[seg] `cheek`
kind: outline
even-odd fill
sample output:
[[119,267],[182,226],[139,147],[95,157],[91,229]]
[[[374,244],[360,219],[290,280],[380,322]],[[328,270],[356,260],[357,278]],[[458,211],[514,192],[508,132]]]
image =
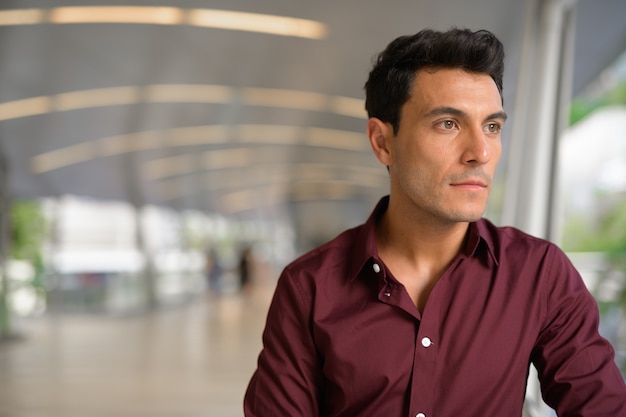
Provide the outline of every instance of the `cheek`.
[[493,138],[493,140],[490,144],[490,149],[491,153],[495,158],[499,158],[502,152],[502,142],[500,137],[496,137],[498,138]]
[[491,148],[491,155],[490,162],[492,163],[494,171],[500,160],[502,153],[502,147],[500,142],[499,142]]
[[455,151],[449,147],[441,146],[436,146],[424,151],[423,155],[420,159],[420,168],[425,175],[429,175],[431,178],[444,177],[455,163]]
[[433,185],[440,182],[445,178],[448,167],[453,165],[453,156],[457,150],[451,149],[449,144],[436,141],[430,141],[426,138],[421,141],[416,140],[410,141],[410,146],[397,146],[393,149],[395,169],[400,177],[404,177],[409,181],[424,184],[428,184]]
[[421,190],[430,194],[436,193],[433,191],[439,188],[439,185],[446,182],[446,171],[442,162],[432,158],[422,158],[424,157],[414,160],[410,167],[405,167],[404,172],[407,181],[409,181],[416,190]]

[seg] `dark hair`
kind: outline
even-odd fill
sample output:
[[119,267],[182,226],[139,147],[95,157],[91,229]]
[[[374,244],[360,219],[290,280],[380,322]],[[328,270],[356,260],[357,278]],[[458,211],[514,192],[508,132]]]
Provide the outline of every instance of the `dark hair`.
[[365,106],[369,117],[375,117],[392,125],[396,134],[399,128],[401,108],[410,97],[413,83],[418,70],[425,68],[458,68],[474,73],[487,74],[494,80],[502,97],[502,82],[504,67],[504,51],[502,43],[489,31],[481,30],[473,32],[469,29],[454,29],[444,32],[433,31],[429,29],[421,31],[414,35],[398,37],[389,44],[384,51],[380,53],[365,85],[366,95]]

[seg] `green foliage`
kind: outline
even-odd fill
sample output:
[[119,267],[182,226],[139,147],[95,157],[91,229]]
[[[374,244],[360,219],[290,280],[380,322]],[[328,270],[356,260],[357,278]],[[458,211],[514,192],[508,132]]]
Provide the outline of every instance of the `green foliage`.
[[569,217],[564,227],[563,242],[563,250],[570,252],[603,252],[612,266],[626,273],[626,197],[618,200],[603,214],[593,223],[588,217],[578,216]]
[[34,261],[39,256],[42,242],[45,236],[45,220],[38,203],[27,200],[19,200],[12,203],[10,221],[11,227],[11,233],[10,256],[15,259]]
[[[581,216],[569,218],[564,228],[563,249],[567,251],[590,252],[603,252],[608,263],[607,267],[600,279],[600,283],[612,273],[617,271],[626,276],[626,196],[611,196],[616,198],[610,205],[609,209],[603,213],[594,221]],[[600,311],[603,316],[617,309],[622,309],[622,315],[626,317],[626,283],[623,283],[621,292],[617,294],[615,300],[599,302]],[[621,371],[626,377],[626,361],[621,364]],[[603,200],[609,200],[609,196],[602,196]]]
[[563,230],[562,247],[565,252],[592,252],[596,251],[593,235],[596,233],[590,228],[588,217],[586,216],[578,215],[574,216],[570,215],[566,220],[563,226]]
[[606,254],[610,262],[620,270],[626,272],[626,197],[615,205],[600,221],[598,235],[598,244]]
[[570,106],[569,126],[573,125],[583,119],[596,110],[602,107],[624,105],[626,105],[626,80],[616,87],[599,97],[595,98],[580,97],[573,100]]
[[12,203],[10,217],[11,232],[10,257],[14,259],[30,261],[36,270],[36,274],[33,285],[40,286],[41,275],[43,271],[43,263],[41,251],[43,242],[46,235],[46,227],[45,218],[38,202],[29,200],[17,200]]

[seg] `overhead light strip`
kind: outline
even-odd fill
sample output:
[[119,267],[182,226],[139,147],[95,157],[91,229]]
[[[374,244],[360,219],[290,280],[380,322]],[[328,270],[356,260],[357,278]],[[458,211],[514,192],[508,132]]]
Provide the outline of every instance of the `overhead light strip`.
[[241,190],[221,195],[217,203],[220,210],[230,213],[237,213],[268,206],[283,204],[288,200],[292,202],[300,202],[326,200],[331,201],[352,201],[357,197],[371,194],[373,201],[379,198],[380,190],[375,188],[373,193],[359,185],[344,183],[329,184],[325,183],[314,186],[308,184],[296,183],[291,188],[281,184],[269,184],[262,187],[255,187],[251,189]]
[[[36,155],[31,160],[31,171],[36,174],[42,174],[54,170],[101,157],[105,157],[166,147],[193,146],[203,144],[238,143],[238,147],[221,150],[214,150],[205,153],[203,162],[206,169],[221,169],[233,167],[245,167],[254,161],[255,157],[254,151],[245,146],[251,143],[262,145],[301,145],[317,148],[365,152],[370,148],[367,139],[360,133],[331,129],[301,128],[293,126],[271,125],[242,125],[232,132],[227,125],[210,125],[206,126],[195,126],[158,131],[146,131],[108,137],[56,149]],[[261,138],[257,139],[252,136],[255,129],[261,133]],[[280,136],[278,141],[271,137],[271,131]],[[295,135],[293,139],[287,140],[291,134]],[[156,178],[155,170],[150,175]],[[180,142],[177,135],[182,135]],[[320,138],[323,134],[325,139]]]
[[45,22],[45,11],[41,9],[19,9],[15,10],[6,10],[0,11],[0,26],[30,25],[31,24],[40,24]]
[[[148,162],[144,167],[144,178],[151,180],[147,176],[152,170],[163,171],[173,171],[171,177],[176,177],[161,180],[151,187],[155,193],[154,198],[159,202],[167,202],[204,192],[214,193],[218,192],[239,193],[253,192],[268,186],[289,188],[291,199],[299,200],[320,199],[329,199],[331,193],[325,192],[334,188],[333,184],[341,184],[344,190],[350,190],[350,195],[354,196],[354,190],[361,196],[365,193],[370,194],[374,197],[378,196],[377,191],[383,189],[388,186],[388,175],[379,167],[355,166],[337,166],[325,163],[311,164],[273,163],[269,165],[257,165],[251,166],[244,170],[240,169],[234,169],[217,178],[210,175],[201,181],[202,187],[190,189],[184,185],[190,182],[189,176],[179,177],[179,175],[198,174],[188,167],[196,162],[192,159],[188,160],[180,160],[181,156],[176,156]],[[378,176],[358,177],[352,178],[347,176],[345,170],[366,171],[374,169],[378,171]],[[266,200],[262,198],[257,201],[257,205]],[[183,155],[190,158],[196,155]]]
[[83,7],[62,7],[50,9],[20,9],[0,11],[0,26],[8,26],[49,23],[58,24],[94,24],[98,23],[129,24],[185,25],[199,27],[243,31],[318,40],[327,38],[329,30],[326,24],[312,20],[283,16],[213,9],[184,9],[172,7],[102,6],[85,6]]
[[208,9],[197,9],[195,10],[189,10],[187,17],[189,25],[213,28],[247,31],[285,36],[289,36],[313,39],[322,39],[326,37],[328,32],[327,26],[319,22],[305,19],[281,16]]
[[50,10],[48,19],[50,23],[63,24],[90,23],[115,23],[148,24],[177,25],[183,22],[184,11],[178,8],[168,7],[144,7],[122,6],[88,6],[86,7],[63,7],[55,8]]
[[50,96],[35,97],[0,103],[0,121],[43,114],[54,111],[67,111],[98,107],[136,104],[140,102],[155,103],[207,103],[224,104],[232,102],[238,93],[243,103],[250,106],[285,108],[307,111],[329,112],[343,116],[367,119],[363,100],[295,90],[250,88],[237,89],[230,86],[185,84],[162,84],[164,85],[126,86],[72,91]]

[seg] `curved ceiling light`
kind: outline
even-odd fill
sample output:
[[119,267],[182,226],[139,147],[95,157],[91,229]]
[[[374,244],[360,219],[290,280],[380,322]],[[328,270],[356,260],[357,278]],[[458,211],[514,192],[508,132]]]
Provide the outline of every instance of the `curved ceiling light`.
[[144,86],[124,86],[73,91],[49,96],[33,97],[0,103],[0,121],[40,115],[56,111],[67,111],[99,107],[136,104],[141,102],[152,103],[204,103],[223,104],[230,103],[237,95],[241,96],[242,103],[246,105],[296,109],[295,110],[329,112],[346,117],[366,118],[363,99],[359,99],[295,90],[248,88],[237,88],[220,85],[194,84],[156,84]]
[[221,212],[236,213],[259,208],[283,204],[287,201],[298,202],[328,200],[339,201],[353,201],[358,194],[368,196],[375,201],[380,197],[380,190],[373,188],[369,191],[362,192],[363,184],[358,185],[337,181],[330,183],[297,183],[290,187],[285,187],[281,185],[269,185],[265,187],[243,190],[225,194],[220,196],[219,200],[215,201]]
[[60,24],[87,24],[101,23],[136,24],[181,25],[252,32],[284,36],[297,37],[317,40],[326,38],[329,32],[327,25],[317,21],[284,16],[213,9],[184,9],[173,7],[111,6],[81,6],[77,7],[62,7],[50,9],[20,9],[0,11],[0,26],[39,24],[47,23]]
[[[380,188],[385,187],[388,183],[389,175],[383,167],[357,166],[339,166],[327,163],[320,162],[318,163],[289,163],[253,165],[244,170],[234,168],[224,172],[224,176],[210,178],[213,173],[201,173],[205,175],[200,187],[194,189],[196,192],[200,190],[211,191],[221,191],[237,189],[245,189],[274,184],[325,184],[339,182],[363,187]],[[174,188],[183,189],[180,185],[190,179],[186,177],[178,177],[158,182],[156,185]]]
[[[204,163],[205,169],[214,169],[228,167],[232,165],[244,166],[253,155],[244,156],[243,152],[254,152],[245,146],[253,144],[258,145],[305,146],[338,150],[365,152],[369,150],[369,143],[362,133],[332,129],[308,128],[279,125],[239,125],[235,127],[224,125],[207,125],[205,126],[195,126],[158,131],[154,130],[107,137],[59,148],[36,155],[31,160],[31,171],[36,174],[42,174],[57,169],[98,158],[165,147],[178,147],[215,144],[230,144],[236,147],[222,150],[214,150],[207,152],[208,156]],[[151,179],[161,178],[168,175],[166,168],[162,174],[158,168],[152,168],[149,175]]]
[[[157,202],[168,202],[204,192],[233,192],[242,192],[262,188],[268,186],[277,187],[298,186],[306,184],[328,184],[338,182],[349,184],[352,188],[381,190],[388,186],[388,176],[387,171],[378,167],[360,166],[339,166],[326,163],[274,163],[256,164],[248,167],[244,170],[237,168],[232,168],[222,171],[222,175],[217,179],[212,172],[188,172],[186,164],[195,164],[194,155],[184,155],[175,158],[168,167],[174,171],[179,167],[179,172],[172,172],[173,177],[155,182],[150,188],[153,200]],[[180,177],[184,174],[191,174],[199,177],[193,179],[187,175]],[[189,188],[189,184],[197,184]]]
[[46,9],[15,9],[13,10],[4,10],[0,11],[0,26],[6,26],[25,25],[46,23]]

